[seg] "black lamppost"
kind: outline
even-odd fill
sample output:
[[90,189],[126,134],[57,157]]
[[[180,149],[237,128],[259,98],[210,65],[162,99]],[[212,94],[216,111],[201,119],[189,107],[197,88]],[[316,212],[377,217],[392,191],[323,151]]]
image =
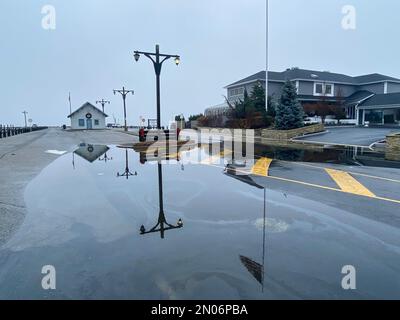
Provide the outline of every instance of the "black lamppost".
[[126,177],[127,181],[131,176],[135,176],[139,175],[136,173],[138,172],[132,173],[129,168],[128,150],[129,149],[125,149],[126,155],[125,154],[126,160],[126,167],[124,173],[120,174],[121,173],[117,173],[117,177]]
[[160,232],[161,238],[164,239],[165,235],[165,231],[176,229],[179,229],[183,227],[183,223],[182,219],[178,219],[177,225],[172,225],[167,222],[164,211],[163,202],[163,184],[162,169],[162,165],[159,161],[158,166],[158,173],[159,195],[159,205],[160,207],[158,221],[156,225],[151,229],[148,231],[146,231],[146,228],[142,225],[140,229],[140,234],[143,235],[153,233]]
[[123,90],[113,90],[115,96],[117,92],[121,94],[123,99],[124,111],[124,117],[125,127],[125,131],[128,131],[127,125],[127,121],[126,104],[126,96],[131,93],[133,95],[134,95],[134,91],[132,90],[126,90],[124,86],[122,89]]
[[134,54],[135,61],[139,61],[141,53],[142,54],[149,58],[153,63],[156,75],[156,84],[157,106],[157,129],[161,130],[161,113],[160,108],[161,110],[160,93],[160,77],[162,68],[162,64],[167,60],[174,57],[177,67],[180,63],[180,56],[178,55],[161,54],[159,49],[159,45],[156,45],[156,52],[154,53],[135,51]]
[[96,101],[96,104],[101,104],[102,106],[102,110],[104,114],[105,112],[105,106],[106,104],[110,104],[110,101],[108,101],[103,99],[100,101]]

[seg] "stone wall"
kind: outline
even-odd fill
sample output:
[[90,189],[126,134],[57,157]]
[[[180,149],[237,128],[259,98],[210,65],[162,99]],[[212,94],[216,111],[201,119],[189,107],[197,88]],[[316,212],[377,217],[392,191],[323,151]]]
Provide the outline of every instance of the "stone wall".
[[398,133],[389,135],[386,139],[387,143],[386,150],[386,159],[389,160],[396,161],[400,161],[400,132]]
[[308,134],[318,133],[326,131],[325,130],[325,128],[323,124],[316,124],[314,125],[308,126],[301,128],[289,130],[274,130],[266,129],[262,130],[262,138],[266,139],[275,140],[288,140]]

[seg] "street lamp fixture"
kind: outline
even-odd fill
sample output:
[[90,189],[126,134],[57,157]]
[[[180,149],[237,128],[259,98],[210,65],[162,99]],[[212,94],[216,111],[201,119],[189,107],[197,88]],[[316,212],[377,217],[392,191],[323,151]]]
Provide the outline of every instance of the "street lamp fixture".
[[96,100],[96,104],[101,104],[102,106],[102,110],[104,114],[105,112],[105,106],[106,104],[110,104],[110,101],[108,101],[103,99],[100,101],[101,100],[97,101]]
[[136,62],[138,62],[140,58],[140,55],[137,51],[134,56]]
[[126,132],[128,131],[127,122],[126,102],[126,99],[127,95],[131,93],[133,95],[134,95],[134,91],[132,90],[126,90],[124,86],[122,89],[123,90],[113,90],[115,96],[117,92],[118,93],[121,94],[121,95],[123,99],[124,113],[124,120],[125,124],[124,129]]
[[163,63],[169,59],[174,58],[176,66],[180,65],[181,60],[179,55],[162,54],[160,51],[159,45],[156,45],[156,51],[155,53],[136,51],[134,53],[134,58],[137,63],[139,60],[141,55],[143,55],[150,59],[153,63],[156,76],[156,84],[157,106],[157,129],[160,130],[161,128],[161,105],[160,82],[160,77]]

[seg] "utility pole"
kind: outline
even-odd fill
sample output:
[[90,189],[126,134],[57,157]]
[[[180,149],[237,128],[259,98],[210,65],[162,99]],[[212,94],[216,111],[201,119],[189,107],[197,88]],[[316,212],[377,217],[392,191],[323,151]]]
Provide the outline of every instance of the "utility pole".
[[105,106],[106,104],[110,104],[110,101],[107,101],[103,99],[100,101],[96,101],[96,104],[101,104],[102,106],[102,110],[104,114],[105,112]]
[[133,95],[134,95],[134,91],[132,90],[126,90],[124,86],[122,89],[123,90],[114,90],[114,95],[116,95],[116,93],[120,93],[123,99],[124,111],[124,115],[125,129],[126,133],[128,131],[127,122],[126,105],[126,96],[131,93]]
[[22,113],[24,114],[25,126],[26,129],[27,127],[27,116],[28,112],[24,111]]

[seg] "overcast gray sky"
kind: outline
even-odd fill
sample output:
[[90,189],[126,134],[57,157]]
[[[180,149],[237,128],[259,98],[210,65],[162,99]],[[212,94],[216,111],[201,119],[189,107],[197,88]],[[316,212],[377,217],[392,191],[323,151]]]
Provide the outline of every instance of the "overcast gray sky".
[[[112,90],[124,86],[135,91],[137,95],[128,97],[128,122],[133,125],[138,124],[140,116],[155,118],[155,77],[151,62],[144,58],[136,64],[132,56],[135,49],[151,51],[158,42],[163,52],[182,55],[182,64],[177,68],[172,61],[165,64],[162,74],[162,115],[164,124],[180,113],[187,115],[203,112],[206,107],[223,102],[224,86],[265,68],[266,0],[67,0],[0,0],[0,84],[1,90],[0,123],[23,124],[22,111],[26,110],[35,123],[53,125],[68,123],[68,91],[72,93],[73,110],[87,101],[93,103],[101,97],[112,101],[106,112],[121,119],[123,114],[121,97],[112,95]],[[398,58],[397,24],[400,2],[396,0],[270,0],[270,70],[280,71],[292,66],[356,75],[377,72],[400,77]],[[357,16],[356,30],[344,30],[341,25],[343,5],[355,5]],[[42,29],[43,5],[52,5],[56,10],[56,30]]]

